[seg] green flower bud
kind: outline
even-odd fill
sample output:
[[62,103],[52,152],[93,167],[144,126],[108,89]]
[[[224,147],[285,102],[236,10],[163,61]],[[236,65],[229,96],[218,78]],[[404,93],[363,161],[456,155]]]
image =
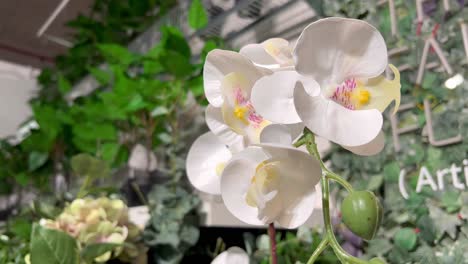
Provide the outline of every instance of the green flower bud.
[[344,200],[341,207],[342,219],[345,225],[355,234],[367,240],[371,240],[376,235],[382,219],[383,213],[383,209],[381,204],[377,197],[371,191],[355,191],[347,196]]

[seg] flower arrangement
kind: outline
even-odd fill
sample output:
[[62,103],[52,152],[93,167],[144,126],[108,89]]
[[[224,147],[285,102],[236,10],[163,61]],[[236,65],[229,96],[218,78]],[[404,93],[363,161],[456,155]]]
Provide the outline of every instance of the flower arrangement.
[[93,262],[104,263],[111,259],[116,258],[126,263],[130,263],[141,256],[146,254],[146,248],[138,242],[141,235],[141,231],[136,225],[129,221],[128,208],[122,200],[104,197],[96,199],[88,198],[81,199],[77,199],[70,203],[55,220],[43,219],[38,223],[44,228],[57,230],[65,233],[75,239],[78,251],[82,251],[88,247],[98,249],[92,259]]
[[[237,52],[213,49],[207,56],[204,69],[204,87],[206,97],[209,103],[205,115],[210,132],[199,137],[192,146],[187,157],[187,175],[193,186],[204,192],[220,196],[229,211],[243,222],[253,225],[269,225],[271,262],[277,264],[275,248],[275,224],[285,228],[296,228],[305,223],[315,209],[313,205],[315,200],[321,198],[325,229],[323,239],[307,263],[313,263],[326,247],[331,247],[341,263],[384,263],[381,259],[376,258],[366,261],[356,258],[345,251],[336,240],[331,222],[329,206],[329,181],[335,181],[344,187],[349,193],[342,203],[341,211],[344,224],[355,234],[366,240],[372,239],[376,234],[382,218],[382,207],[377,197],[371,191],[355,191],[347,181],[326,167],[320,156],[315,140],[316,136],[329,140],[358,155],[368,156],[379,153],[384,148],[383,121],[382,112],[395,101],[394,114],[400,105],[400,75],[395,66],[388,65],[386,44],[380,32],[365,21],[333,17],[319,20],[306,27],[293,48],[286,40],[275,38],[259,44],[248,45]],[[387,68],[393,73],[393,80],[382,75]],[[322,196],[318,196],[317,188],[321,188]]]

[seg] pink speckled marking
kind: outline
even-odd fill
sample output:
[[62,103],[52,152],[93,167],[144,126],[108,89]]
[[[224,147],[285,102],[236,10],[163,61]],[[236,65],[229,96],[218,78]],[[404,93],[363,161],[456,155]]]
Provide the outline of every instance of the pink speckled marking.
[[236,105],[241,106],[247,107],[248,111],[247,117],[250,122],[250,124],[256,128],[260,126],[260,124],[264,121],[263,117],[256,113],[256,112],[253,106],[250,101],[250,100],[246,99],[241,89],[237,87],[236,89],[235,87],[234,93],[235,101]]
[[355,107],[350,100],[351,94],[353,91],[357,86],[356,80],[353,78],[345,80],[341,85],[338,85],[330,98],[331,99],[336,102],[349,109],[354,110],[355,110]]

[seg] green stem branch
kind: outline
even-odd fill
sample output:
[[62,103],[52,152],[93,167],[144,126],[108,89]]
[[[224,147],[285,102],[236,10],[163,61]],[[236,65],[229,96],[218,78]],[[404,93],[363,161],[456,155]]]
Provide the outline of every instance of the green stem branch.
[[329,243],[329,239],[328,236],[325,236],[325,237],[320,243],[317,247],[316,249],[309,259],[307,263],[308,264],[313,264],[324,250],[328,247]]

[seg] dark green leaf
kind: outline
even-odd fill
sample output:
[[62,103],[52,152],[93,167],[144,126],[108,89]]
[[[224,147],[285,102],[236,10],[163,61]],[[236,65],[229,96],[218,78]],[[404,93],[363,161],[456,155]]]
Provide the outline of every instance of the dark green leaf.
[[47,161],[48,157],[48,153],[34,151],[30,153],[28,159],[28,169],[29,171],[33,171],[39,168],[44,165]]

